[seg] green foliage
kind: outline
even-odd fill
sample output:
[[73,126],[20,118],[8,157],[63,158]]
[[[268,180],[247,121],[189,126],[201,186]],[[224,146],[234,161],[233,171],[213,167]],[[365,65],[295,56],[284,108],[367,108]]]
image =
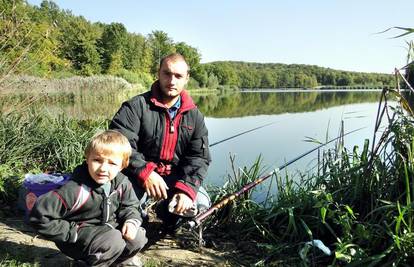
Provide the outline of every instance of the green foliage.
[[192,84],[195,89],[197,82],[200,87],[215,89],[220,85],[224,88],[282,88],[286,87],[313,88],[319,86],[339,86],[347,88],[354,87],[360,88],[371,87],[387,87],[391,85],[393,78],[389,75],[338,71],[314,66],[302,65],[267,64],[235,62],[216,62],[205,64],[200,64],[201,54],[197,49],[183,42],[175,42],[163,31],[154,31],[147,36],[135,33],[129,33],[122,23],[92,23],[80,16],[75,16],[69,11],[61,9],[56,3],[49,1],[43,1],[39,7],[27,4],[23,1],[1,1],[2,12],[0,14],[0,78],[13,74],[24,74],[45,77],[64,77],[68,74],[77,74],[85,76],[91,76],[104,73],[114,74],[118,73],[123,69],[146,76],[151,75],[153,80],[157,75],[160,59],[170,53],[177,52],[182,53],[190,65],[190,75],[195,80]]
[[102,69],[109,73],[116,67],[110,65],[115,65],[119,70],[123,65],[122,54],[124,51],[125,45],[127,38],[127,31],[124,25],[120,23],[112,23],[108,25],[104,25],[103,33],[99,42],[99,50],[101,51],[102,63]]
[[21,181],[15,178],[16,175],[22,178],[24,173],[35,171],[39,172],[50,171],[56,171],[65,172],[72,171],[74,167],[83,161],[84,156],[84,147],[94,133],[99,129],[105,129],[107,126],[104,121],[96,121],[69,119],[63,116],[53,117],[30,110],[23,113],[21,109],[20,112],[2,113],[0,117],[0,167],[0,198],[8,198],[8,192],[12,192],[11,188],[7,188],[7,192],[3,186],[9,183],[11,179],[17,181]]
[[97,42],[101,35],[100,30],[97,26],[91,24],[83,18],[81,17],[66,16],[66,19],[62,19],[60,26],[61,35],[59,39],[61,46],[60,50],[61,56],[71,62],[71,67],[80,74],[88,76],[101,73],[101,67],[100,65],[101,61],[97,46]]
[[200,88],[200,84],[194,79],[191,76],[190,79],[187,85],[187,88],[190,89],[196,89]]
[[128,34],[126,39],[126,43],[123,52],[123,58],[124,68],[131,71],[138,73],[146,74],[150,74],[150,72],[153,60],[152,57],[152,52],[148,45],[148,40],[143,36],[139,34]]
[[133,72],[125,69],[121,69],[114,73],[115,75],[124,79],[128,82],[132,84],[140,84],[145,88],[149,88],[150,86],[153,82],[152,76],[151,75],[139,72],[140,73]]
[[151,47],[153,60],[151,68],[151,74],[155,77],[156,77],[161,59],[169,54],[176,52],[176,49],[174,45],[173,41],[168,35],[168,34],[162,31],[154,31],[148,36],[149,46]]
[[[271,178],[276,185],[269,184],[269,188],[275,195],[270,194],[262,203],[254,202],[254,193],[246,194],[218,212],[216,217],[210,219],[206,227],[213,231],[220,230],[237,239],[241,236],[259,243],[264,258],[257,263],[266,265],[291,263],[292,259],[281,260],[287,255],[297,255],[293,265],[312,266],[410,266],[414,261],[413,245],[414,241],[414,210],[412,204],[414,197],[414,119],[398,107],[392,111],[395,116],[388,118],[389,125],[383,131],[383,135],[371,152],[368,139],[361,150],[356,146],[351,152],[345,148],[343,141],[339,141],[335,148],[321,152],[316,173],[307,177],[301,176],[299,180],[291,178],[287,172]],[[253,167],[242,172],[234,172],[232,177],[224,187],[216,192],[215,200],[238,190],[244,185],[260,176],[259,161]],[[310,248],[308,243],[315,240],[319,240],[332,251],[332,255],[327,255],[317,248]],[[388,114],[380,109],[379,116],[381,122],[381,114]]]
[[307,65],[298,65],[249,63],[243,62],[228,62],[216,62],[204,64],[203,66],[209,75],[213,74],[218,77],[220,84],[236,86],[240,88],[308,88],[323,87],[344,88],[349,89],[356,88],[363,89],[367,87],[381,88],[386,87],[392,87],[393,81],[392,75],[384,74],[348,72]]
[[289,112],[297,112],[315,110],[351,103],[368,102],[366,101],[375,102],[378,98],[380,93],[370,92],[332,92],[327,94],[316,92],[297,92],[277,94],[261,93],[241,93],[237,91],[230,94],[213,94],[201,97],[194,97],[197,104],[203,113],[211,117],[235,117],[262,114],[279,114]]
[[213,89],[217,89],[219,85],[219,81],[217,77],[213,74],[210,74],[208,77],[207,82],[205,84],[206,87],[209,88]]

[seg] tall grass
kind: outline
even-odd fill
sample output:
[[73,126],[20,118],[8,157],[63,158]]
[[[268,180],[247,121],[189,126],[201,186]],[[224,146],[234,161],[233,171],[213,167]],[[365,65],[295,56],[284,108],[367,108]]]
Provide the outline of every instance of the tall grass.
[[96,92],[110,92],[127,89],[133,86],[124,79],[112,76],[94,76],[86,77],[76,76],[68,78],[58,79],[47,79],[31,76],[21,75],[17,76],[13,75],[3,80],[0,86],[2,92],[7,93],[30,93],[34,94],[45,93],[49,94],[70,93],[84,93],[89,91]]
[[83,154],[84,148],[87,142],[98,129],[105,129],[107,125],[106,121],[77,120],[63,116],[49,116],[29,109],[24,112],[20,111],[0,114],[0,199],[7,199],[11,197],[12,188],[6,186],[11,184],[17,186],[21,181],[24,173],[31,172],[36,172],[55,171],[66,172],[70,171],[83,160]]
[[67,101],[72,103],[77,102],[86,104],[99,98],[103,100],[124,100],[146,89],[146,85],[140,83],[132,84],[122,78],[108,75],[85,77],[76,76],[68,78],[58,79],[45,79],[32,76],[18,75],[20,76],[10,76],[0,82],[0,95],[4,99],[1,101],[9,103],[13,101],[20,104],[24,103],[29,98],[39,100],[45,99],[49,102],[53,100],[63,102]]
[[[403,104],[392,110],[385,101],[390,91],[385,91],[380,103],[376,135],[381,134],[381,138],[372,146],[367,139],[362,149],[356,147],[350,152],[340,141],[335,148],[320,153],[318,172],[303,178],[297,183],[286,174],[278,174],[274,179],[277,190],[277,196],[262,203],[257,203],[247,195],[219,212],[216,217],[208,221],[206,226],[209,231],[223,231],[229,234],[232,238],[254,240],[257,248],[261,248],[261,256],[256,259],[256,264],[271,265],[286,264],[290,265],[315,266],[339,265],[356,266],[380,265],[385,266],[412,266],[414,262],[414,234],[413,229],[414,209],[413,205],[414,191],[414,119],[401,108],[408,103]],[[230,181],[234,186],[227,185],[218,192],[219,198],[238,189],[244,184],[257,178],[260,169],[258,161],[254,166],[239,173],[235,171]],[[309,242],[320,240],[332,251],[332,255],[326,255],[316,247],[309,248]],[[380,122],[386,120],[388,125],[384,128],[380,128]],[[394,92],[403,102],[403,96]]]

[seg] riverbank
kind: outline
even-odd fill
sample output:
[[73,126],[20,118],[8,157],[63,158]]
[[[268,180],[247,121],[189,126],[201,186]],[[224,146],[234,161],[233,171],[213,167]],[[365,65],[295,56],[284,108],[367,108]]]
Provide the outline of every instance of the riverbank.
[[[271,195],[270,186],[259,203],[252,197],[256,192],[245,193],[211,216],[203,223],[205,248],[212,250],[203,254],[224,256],[224,261],[219,260],[213,264],[272,266],[296,266],[300,265],[333,266],[352,264],[356,266],[377,265],[407,265],[414,265],[414,209],[411,204],[414,197],[414,120],[406,101],[398,92],[384,92],[388,95],[396,94],[402,102],[399,106],[391,108],[386,102],[382,104],[376,119],[372,118],[375,122],[386,121],[385,125],[377,123],[372,145],[367,139],[363,145],[347,149],[341,136],[334,148],[319,151],[315,173],[301,176],[299,180],[294,180],[288,172],[279,173],[269,178],[276,193]],[[0,156],[1,160],[0,171],[0,217],[3,223],[14,216],[13,209],[18,189],[26,172],[39,173],[47,170],[67,172],[83,161],[83,150],[86,143],[96,131],[108,127],[105,120],[81,120],[63,117],[49,117],[42,114],[15,112],[0,117]],[[251,166],[239,168],[235,167],[219,187],[208,188],[214,204],[263,175],[262,165],[258,162]],[[34,248],[29,242],[20,249],[12,249],[11,252],[23,252],[8,259],[15,262],[30,256],[29,251]],[[191,246],[177,247],[175,243],[164,242],[155,251],[162,251],[168,248],[189,250],[195,252]],[[149,266],[168,266],[170,259],[158,263]],[[12,225],[12,231],[25,232],[25,228]],[[14,245],[5,239],[4,248]],[[341,128],[339,132],[344,133],[349,130]],[[168,256],[176,253],[167,250]],[[12,241],[18,245],[20,241]]]
[[[152,217],[146,231],[150,242],[139,255],[146,267],[164,266],[249,266],[248,257],[238,249],[241,245],[227,240],[221,240],[216,237],[214,242],[208,240],[208,246],[199,246],[195,232],[181,231],[175,236],[156,236],[161,224]],[[0,247],[2,248],[0,252],[0,266],[55,266],[68,267],[73,265],[73,261],[60,252],[53,243],[44,239],[36,234],[31,227],[25,224],[23,214],[12,211],[10,207],[2,206],[2,211],[0,214]],[[210,234],[206,232],[206,238],[211,239]]]

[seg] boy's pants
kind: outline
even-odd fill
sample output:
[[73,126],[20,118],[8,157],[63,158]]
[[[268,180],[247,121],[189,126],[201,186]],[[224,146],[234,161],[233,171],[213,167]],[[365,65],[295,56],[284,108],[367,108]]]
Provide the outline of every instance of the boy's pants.
[[124,240],[121,233],[118,229],[113,229],[106,225],[105,225],[95,227],[103,227],[109,229],[106,231],[97,231],[101,233],[95,236],[87,246],[80,244],[80,242],[73,243],[61,242],[56,242],[56,246],[66,255],[76,260],[81,260],[90,266],[109,266],[113,263],[119,263],[133,256],[141,250],[148,241],[146,237],[144,228],[140,227],[138,229],[137,234],[134,240]]

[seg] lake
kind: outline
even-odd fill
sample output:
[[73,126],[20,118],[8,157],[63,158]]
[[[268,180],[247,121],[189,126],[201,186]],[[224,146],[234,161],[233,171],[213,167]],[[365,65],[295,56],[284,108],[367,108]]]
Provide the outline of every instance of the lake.
[[[193,98],[206,118],[206,123],[209,130],[209,139],[212,144],[254,128],[270,124],[266,126],[215,145],[210,148],[213,161],[210,166],[206,183],[212,185],[222,185],[227,174],[232,173],[230,155],[234,155],[236,168],[245,166],[250,167],[258,157],[262,156],[262,165],[266,173],[318,145],[304,140],[311,138],[324,142],[329,139],[337,137],[342,120],[346,132],[363,127],[363,129],[345,137],[345,143],[350,149],[355,145],[362,146],[366,138],[372,138],[380,92],[337,91],[333,92],[261,92],[232,92],[203,95],[193,94]],[[110,119],[119,107],[121,102],[113,103],[98,99],[94,102],[89,98],[87,102],[65,101],[60,102],[55,100],[44,103],[40,102],[39,108],[45,109],[52,114],[64,113],[65,115],[85,119],[91,119],[99,117]],[[287,171],[293,175],[299,173],[306,175],[315,167],[318,152],[314,152],[288,167]],[[333,147],[333,143],[326,147]]]
[[[207,109],[204,105],[207,100],[197,99],[201,109],[206,115],[206,123],[209,130],[209,138],[211,144],[254,128],[266,125],[265,127],[255,130],[210,147],[213,161],[210,166],[206,184],[221,185],[227,174],[232,173],[230,155],[235,156],[235,167],[251,166],[260,155],[262,159],[262,165],[266,173],[311,149],[319,144],[304,141],[310,138],[324,142],[338,136],[342,120],[346,132],[360,128],[364,128],[345,137],[345,145],[351,150],[355,144],[362,148],[365,138],[372,139],[380,92],[296,92],[282,93],[278,92],[254,93],[240,93],[226,97],[222,97],[215,101],[210,100]],[[293,164],[286,169],[291,175],[300,174],[305,175],[313,170],[316,164],[317,152],[314,152]],[[335,142],[325,147],[333,147]]]

